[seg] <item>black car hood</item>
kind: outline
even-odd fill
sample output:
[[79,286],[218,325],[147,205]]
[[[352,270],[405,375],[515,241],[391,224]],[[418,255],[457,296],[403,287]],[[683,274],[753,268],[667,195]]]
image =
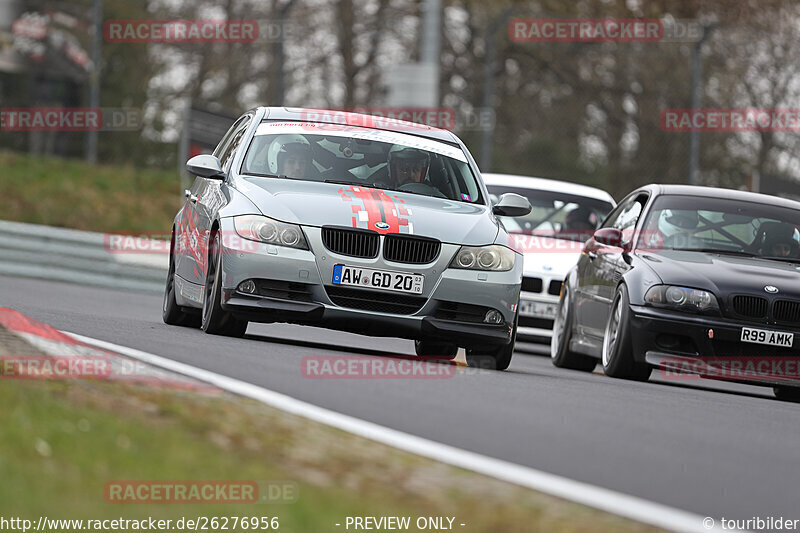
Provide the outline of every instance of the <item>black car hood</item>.
[[764,286],[771,285],[778,288],[778,296],[800,298],[800,263],[796,264],[757,258],[740,257],[711,253],[665,250],[657,253],[649,252],[639,255],[653,271],[667,284],[712,290],[719,296],[740,293],[760,294],[767,295]]

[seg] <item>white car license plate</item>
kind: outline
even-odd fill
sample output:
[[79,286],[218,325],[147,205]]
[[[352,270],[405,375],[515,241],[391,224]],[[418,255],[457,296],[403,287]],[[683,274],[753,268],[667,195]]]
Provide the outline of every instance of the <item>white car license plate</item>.
[[414,294],[422,294],[424,276],[417,274],[410,274],[354,267],[343,265],[334,265],[332,281],[335,284],[355,286],[366,288],[376,288]]
[[746,342],[770,345],[786,347],[791,347],[793,344],[793,334],[789,333],[772,331],[746,327],[742,327],[741,341]]
[[556,316],[558,304],[556,303],[549,303],[529,301],[520,301],[520,316],[529,317],[533,317],[549,319],[554,319]]

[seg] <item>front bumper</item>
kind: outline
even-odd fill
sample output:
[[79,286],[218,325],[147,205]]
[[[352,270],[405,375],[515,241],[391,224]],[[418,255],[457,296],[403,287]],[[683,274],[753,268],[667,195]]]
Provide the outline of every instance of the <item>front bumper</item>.
[[[365,259],[336,255],[323,247],[320,228],[302,227],[311,250],[303,250],[260,244],[254,248],[250,242],[246,253],[229,248],[223,249],[222,307],[240,318],[255,322],[286,322],[314,325],[376,336],[388,336],[415,339],[427,339],[467,346],[508,344],[511,340],[522,274],[522,261],[517,261],[514,268],[507,272],[482,272],[447,268],[459,246],[443,244],[439,257],[429,265],[416,265],[387,262],[383,258]],[[425,275],[422,294],[418,296],[395,292],[336,285],[332,283],[333,266],[337,264]],[[501,324],[486,324],[481,320],[489,308],[501,312],[503,319]],[[256,294],[246,294],[237,289],[240,283],[249,279],[257,280],[259,289]],[[223,231],[233,231],[230,219],[223,219]]]
[[[635,360],[659,367],[658,377],[666,379],[695,379],[688,372],[712,378],[761,385],[800,386],[800,331],[774,325],[748,323],[728,318],[687,314],[653,307],[632,305],[630,326]],[[745,342],[741,341],[742,326],[795,334],[792,347],[782,347]]]
[[520,315],[518,333],[518,338],[522,340],[549,342],[552,336],[552,330],[560,297],[549,294],[540,294],[522,291],[520,298]]

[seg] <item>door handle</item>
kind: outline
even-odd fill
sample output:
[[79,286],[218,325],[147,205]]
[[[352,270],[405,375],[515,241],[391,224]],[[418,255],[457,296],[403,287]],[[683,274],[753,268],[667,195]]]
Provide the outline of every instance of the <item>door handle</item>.
[[196,204],[198,197],[192,194],[190,190],[186,189],[184,192],[185,198],[189,199],[193,204]]

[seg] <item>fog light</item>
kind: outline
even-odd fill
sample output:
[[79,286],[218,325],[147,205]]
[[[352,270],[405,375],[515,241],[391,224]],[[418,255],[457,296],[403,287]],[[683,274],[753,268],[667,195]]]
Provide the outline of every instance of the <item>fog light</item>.
[[503,316],[499,311],[495,310],[489,310],[486,314],[484,320],[485,323],[494,324],[499,324],[503,322]]
[[250,294],[254,294],[256,290],[256,284],[251,280],[247,280],[239,284],[239,291]]

